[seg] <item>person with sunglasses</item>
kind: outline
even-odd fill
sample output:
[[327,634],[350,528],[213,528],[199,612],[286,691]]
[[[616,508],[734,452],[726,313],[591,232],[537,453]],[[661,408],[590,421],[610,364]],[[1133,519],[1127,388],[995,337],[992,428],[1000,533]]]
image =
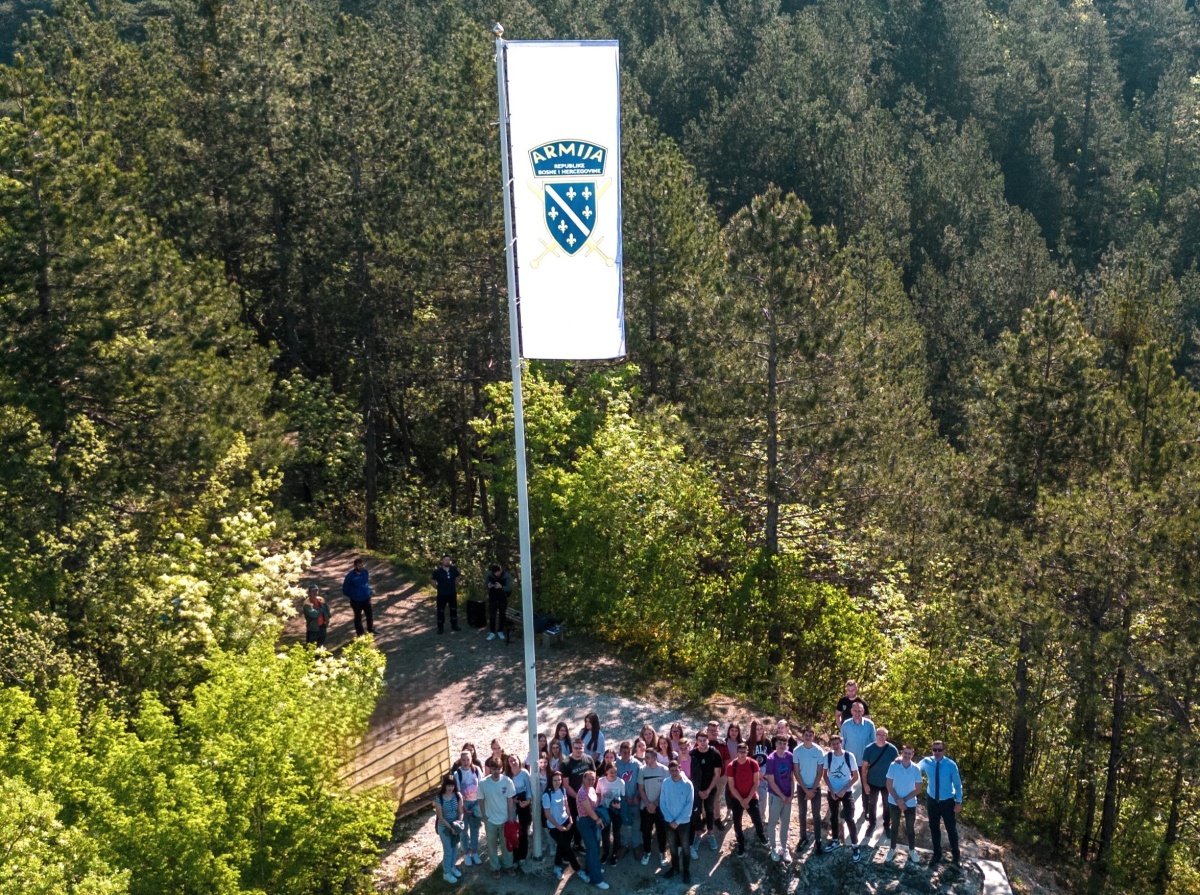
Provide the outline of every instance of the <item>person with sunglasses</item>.
[[957,827],[957,816],[962,810],[963,788],[960,774],[957,764],[945,755],[945,745],[941,740],[932,742],[931,750],[932,754],[920,760],[919,767],[927,780],[925,789],[927,810],[933,847],[932,864],[936,864],[942,857],[941,825],[945,826],[954,863],[959,864],[961,860]]

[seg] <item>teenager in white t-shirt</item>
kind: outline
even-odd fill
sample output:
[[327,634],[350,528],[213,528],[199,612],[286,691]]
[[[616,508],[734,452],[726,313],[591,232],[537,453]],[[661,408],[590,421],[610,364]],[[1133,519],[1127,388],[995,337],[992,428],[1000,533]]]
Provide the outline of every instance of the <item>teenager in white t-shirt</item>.
[[816,853],[822,853],[824,849],[821,837],[821,795],[820,780],[825,751],[820,745],[814,742],[815,731],[811,725],[802,728],[801,742],[793,752],[795,778],[798,786],[797,799],[799,803],[799,820],[800,838],[797,848],[801,849],[808,843],[807,816],[811,806]]
[[821,774],[826,783],[832,835],[829,848],[836,848],[840,846],[841,826],[839,819],[839,807],[842,811],[853,848],[853,861],[861,861],[854,812],[853,785],[858,779],[858,766],[854,754],[842,749],[842,737],[833,734],[830,738],[830,750],[826,755]]
[[905,821],[910,860],[916,863],[918,859],[915,847],[915,819],[917,803],[922,785],[922,770],[913,760],[914,749],[906,745],[901,748],[901,757],[892,763],[887,772],[887,783],[891,838],[890,845],[886,860],[890,862],[894,859],[899,831],[900,816],[902,811]]

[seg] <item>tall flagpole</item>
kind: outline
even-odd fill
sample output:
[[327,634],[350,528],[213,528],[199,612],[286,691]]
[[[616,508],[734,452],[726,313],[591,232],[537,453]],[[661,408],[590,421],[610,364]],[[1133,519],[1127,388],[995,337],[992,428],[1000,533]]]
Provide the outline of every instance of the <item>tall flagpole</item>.
[[515,240],[512,216],[512,183],[510,170],[509,121],[504,53],[503,28],[498,22],[493,29],[496,39],[496,55],[500,125],[507,282],[509,303],[511,356],[520,555],[520,582],[521,586],[530,766],[530,788],[533,817],[533,856],[539,860],[543,855],[542,824],[537,821],[540,816],[541,794],[539,790],[537,696],[531,551],[528,505],[528,490],[523,405],[521,355],[516,283]]

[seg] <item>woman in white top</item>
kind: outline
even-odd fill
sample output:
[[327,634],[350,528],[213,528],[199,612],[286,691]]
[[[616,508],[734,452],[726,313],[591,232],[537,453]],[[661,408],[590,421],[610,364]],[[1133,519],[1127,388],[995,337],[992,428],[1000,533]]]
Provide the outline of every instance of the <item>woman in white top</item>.
[[549,771],[558,771],[565,758],[565,755],[562,750],[561,744],[559,740],[555,739],[550,741],[548,745],[547,766]]
[[568,726],[565,722],[561,721],[556,725],[553,740],[559,743],[561,751],[563,757],[570,755],[572,738]]
[[597,789],[600,799],[600,811],[607,813],[606,824],[601,832],[601,863],[607,861],[611,866],[616,864],[622,850],[620,846],[622,823],[621,811],[625,792],[625,784],[618,774],[615,757],[610,761],[606,761],[602,771],[603,775],[597,783]]
[[585,754],[589,755],[598,766],[601,762],[605,751],[605,738],[600,729],[600,722],[598,716],[595,712],[590,712],[585,717],[585,721],[579,737],[583,740]]
[[519,829],[519,840],[517,848],[513,852],[513,861],[520,864],[527,858],[529,833],[532,820],[531,781],[529,772],[521,766],[516,755],[508,757],[508,763],[505,769],[507,775],[512,781],[516,795],[514,801]]
[[678,752],[667,735],[660,735],[657,742],[656,747],[660,763],[665,766],[669,764],[670,760],[678,757]]
[[478,804],[478,787],[483,775],[482,769],[474,760],[470,744],[465,744],[460,756],[460,761],[452,770],[464,802],[464,828],[461,835],[465,867],[473,864],[482,865],[478,844],[481,814]]
[[439,793],[434,797],[435,827],[443,848],[443,863],[444,879],[447,883],[456,884],[463,874],[455,865],[460,840],[464,827],[463,817],[464,811],[462,798],[454,775],[450,774],[443,778]]
[[571,844],[572,822],[566,790],[563,786],[563,777],[559,771],[550,772],[548,788],[542,795],[543,814],[547,828],[556,845],[553,866],[556,877],[561,880],[563,873],[563,865],[568,862],[577,874],[581,872],[581,866]]
[[658,735],[655,729],[649,723],[645,723],[641,731],[640,737],[647,746],[653,746],[657,743]]
[[677,721],[670,725],[668,736],[672,751],[678,756],[682,757],[683,753],[682,745],[685,739],[685,733],[681,722]]

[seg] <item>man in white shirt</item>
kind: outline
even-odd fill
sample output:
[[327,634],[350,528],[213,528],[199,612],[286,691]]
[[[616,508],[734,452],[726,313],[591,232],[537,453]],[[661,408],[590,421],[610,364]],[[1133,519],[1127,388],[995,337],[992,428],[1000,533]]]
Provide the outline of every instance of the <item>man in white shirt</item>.
[[824,849],[821,836],[821,794],[820,781],[825,751],[820,745],[814,742],[815,730],[810,724],[804,727],[801,737],[801,742],[793,752],[795,778],[798,785],[799,819],[800,838],[797,847],[798,851],[806,845],[808,840],[807,827],[807,814],[811,806],[816,853],[823,853]]
[[641,818],[642,855],[641,862],[643,866],[648,865],[651,857],[651,831],[655,832],[662,865],[666,866],[669,862],[667,855],[666,838],[666,826],[662,818],[659,805],[662,784],[668,777],[667,768],[659,764],[657,751],[655,747],[649,745],[645,751],[645,765],[639,770],[638,787],[639,796],[642,805]]
[[841,827],[839,820],[839,807],[844,815],[853,849],[853,860],[858,863],[861,859],[854,814],[853,785],[859,778],[857,760],[853,754],[842,749],[842,737],[834,735],[830,737],[830,751],[826,754],[822,775],[827,785],[831,832],[830,849],[840,847]]
[[912,761],[914,749],[906,744],[901,751],[901,757],[890,765],[886,777],[890,818],[890,846],[886,859],[889,863],[894,860],[900,828],[899,824],[902,811],[905,821],[910,862],[918,862],[918,857],[915,848],[915,836],[914,831],[917,802],[922,786],[922,773],[920,767]]
[[514,872],[512,854],[508,851],[504,834],[504,823],[515,819],[514,801],[516,793],[512,780],[501,773],[500,763],[494,757],[487,760],[488,775],[479,784],[479,799],[483,808],[489,864],[493,878],[498,878],[502,867],[508,875]]

